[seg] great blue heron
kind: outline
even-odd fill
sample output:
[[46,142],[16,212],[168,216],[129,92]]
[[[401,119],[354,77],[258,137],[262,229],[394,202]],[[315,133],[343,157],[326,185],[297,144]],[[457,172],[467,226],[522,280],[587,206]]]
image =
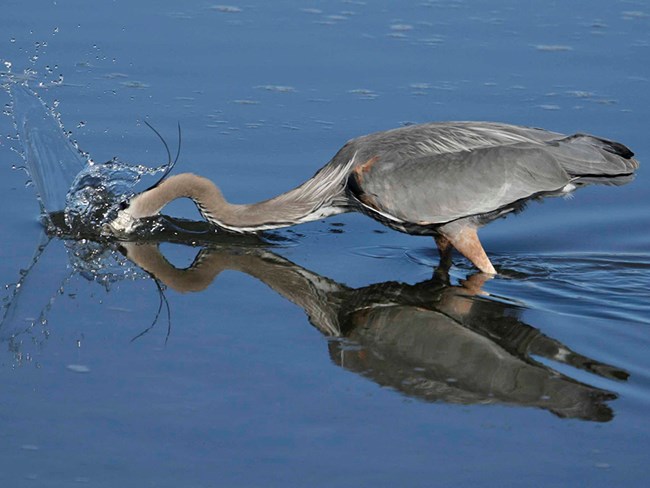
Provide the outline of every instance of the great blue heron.
[[485,122],[453,122],[414,125],[364,136],[351,140],[315,175],[297,188],[260,203],[239,205],[227,203],[218,188],[208,179],[189,173],[164,178],[151,188],[126,201],[117,216],[107,227],[115,234],[130,233],[142,218],[155,215],[170,201],[183,197],[192,199],[205,219],[219,229],[236,233],[250,233],[293,225],[351,211],[359,211],[396,230],[411,234],[433,236],[443,259],[455,248],[484,273],[496,273],[477,236],[479,227],[522,206],[530,198],[568,193],[583,183],[632,175],[638,164],[630,150],[619,143],[584,134],[565,135],[540,129]]

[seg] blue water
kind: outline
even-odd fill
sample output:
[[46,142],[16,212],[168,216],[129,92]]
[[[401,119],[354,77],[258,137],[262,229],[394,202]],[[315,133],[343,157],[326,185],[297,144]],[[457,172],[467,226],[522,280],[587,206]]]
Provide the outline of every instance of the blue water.
[[[482,283],[465,260],[455,256],[450,276],[434,276],[437,257],[431,239],[398,234],[361,215],[349,214],[279,232],[266,241],[155,242],[137,246],[45,237],[36,192],[21,167],[24,163],[10,117],[1,117],[0,179],[0,283],[5,284],[0,332],[0,419],[0,483],[13,486],[496,486],[645,486],[648,475],[650,380],[650,216],[647,130],[650,120],[650,10],[645,2],[580,1],[529,6],[516,2],[245,2],[218,6],[203,2],[58,2],[35,6],[8,0],[0,17],[0,58],[15,76],[23,75],[93,161],[113,160],[156,167],[168,162],[166,151],[142,120],[152,122],[175,151],[177,122],[182,125],[182,152],[175,172],[191,171],[213,179],[231,202],[251,202],[277,195],[308,178],[352,137],[409,123],[436,120],[493,120],[541,127],[565,133],[586,132],[621,141],[633,149],[642,165],[634,182],[621,187],[595,186],[580,189],[572,199],[552,198],[484,228],[480,238],[502,275]],[[176,217],[199,218],[190,204],[178,203],[165,210]],[[0,91],[3,105],[12,99]]]

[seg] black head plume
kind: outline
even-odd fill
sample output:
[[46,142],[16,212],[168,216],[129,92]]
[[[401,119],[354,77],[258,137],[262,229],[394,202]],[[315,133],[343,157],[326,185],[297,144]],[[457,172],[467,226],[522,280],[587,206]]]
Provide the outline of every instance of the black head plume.
[[179,158],[181,150],[181,144],[182,140],[181,133],[181,127],[179,122],[178,125],[178,145],[177,152],[173,161],[172,161],[171,157],[171,153],[168,145],[165,140],[162,136],[148,121],[144,120],[144,122],[156,135],[162,143],[166,151],[168,159],[165,170],[164,170],[163,174],[155,183],[145,190],[146,191],[150,190],[158,186],[169,174],[175,166]]

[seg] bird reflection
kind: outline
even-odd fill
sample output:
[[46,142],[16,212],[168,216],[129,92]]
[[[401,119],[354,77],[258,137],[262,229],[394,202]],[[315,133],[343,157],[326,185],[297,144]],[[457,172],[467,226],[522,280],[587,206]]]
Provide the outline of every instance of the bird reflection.
[[502,404],[537,407],[548,410],[560,417],[604,422],[613,419],[613,412],[605,402],[616,398],[615,394],[577,381],[537,361],[533,357],[541,357],[611,379],[626,380],[627,372],[583,356],[522,321],[522,307],[486,298],[480,290],[487,276],[479,273],[456,285],[452,285],[445,270],[438,270],[432,279],[413,285],[395,282],[380,283],[354,289],[307,270],[262,247],[211,246],[200,250],[191,266],[184,269],[175,268],[161,253],[156,242],[144,243],[122,243],[122,250],[127,258],[168,287],[180,292],[195,292],[203,290],[224,270],[240,271],[258,279],[305,311],[311,324],[328,338],[329,355],[335,364],[408,396],[427,401],[441,401],[460,404]]
[[[607,402],[616,398],[616,394],[580,382],[534,359],[543,358],[613,380],[627,380],[628,372],[581,355],[522,321],[523,307],[486,297],[481,290],[487,276],[479,272],[456,285],[451,284],[445,267],[439,268],[431,279],[414,285],[397,282],[378,283],[355,289],[310,271],[269,250],[269,243],[256,239],[223,239],[210,234],[210,242],[200,249],[189,267],[181,269],[171,264],[159,250],[160,239],[143,242],[102,243],[86,240],[63,240],[64,246],[47,246],[52,241],[60,238],[51,236],[39,244],[34,260],[4,301],[0,325],[0,338],[20,362],[22,338],[30,334],[32,343],[45,343],[49,334],[47,328],[34,328],[39,324],[45,324],[56,295],[60,295],[73,274],[78,274],[109,289],[112,283],[121,279],[152,278],[161,292],[161,305],[153,323],[133,338],[138,339],[153,328],[163,309],[169,306],[162,290],[166,287],[181,292],[199,292],[206,289],[223,270],[236,270],[256,278],[305,311],[310,323],[326,337],[330,357],[335,364],[410,397],[432,402],[439,401],[460,404],[502,404],[543,408],[560,417],[605,422],[613,419],[613,412]],[[39,261],[55,258],[59,263],[64,258],[56,253],[66,252],[71,265],[62,269],[58,277],[49,268],[39,269]],[[56,292],[47,299],[30,297],[29,293],[41,293],[51,283]],[[176,229],[170,234],[161,234],[165,242],[182,240]],[[40,313],[34,314],[34,305],[40,301],[44,305]],[[26,326],[25,317],[37,317]]]

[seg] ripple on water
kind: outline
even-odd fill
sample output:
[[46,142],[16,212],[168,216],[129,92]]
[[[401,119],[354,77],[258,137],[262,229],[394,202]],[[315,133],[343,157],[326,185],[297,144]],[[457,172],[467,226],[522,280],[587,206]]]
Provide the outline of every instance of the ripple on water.
[[292,86],[278,85],[272,85],[259,85],[254,88],[272,92],[281,93],[293,93],[297,90]]
[[507,288],[518,282],[522,284],[519,288],[523,295],[523,299],[536,308],[541,308],[561,313],[567,313],[584,317],[608,318],[646,324],[650,322],[650,307],[648,285],[650,281],[650,257],[638,254],[620,254],[616,255],[583,253],[577,254],[568,253],[548,255],[522,255],[498,256],[494,261],[502,277],[515,276]]
[[234,14],[235,13],[241,13],[242,11],[243,10],[239,7],[230,5],[215,5],[211,7],[209,7],[213,10],[222,13]]
[[[497,294],[507,300],[513,300],[529,308],[584,317],[612,319],[643,324],[650,324],[650,257],[638,254],[565,253],[561,254],[514,254],[504,255],[492,254],[491,258],[499,274],[495,279],[485,283],[486,291]],[[416,264],[432,268],[439,266],[439,256],[435,250],[427,248],[410,249],[398,246],[370,246],[351,249],[354,254],[375,259],[401,259],[405,257]],[[455,256],[451,274],[457,276],[458,272],[472,274],[477,272],[464,260]]]
[[363,88],[359,88],[355,89],[347,90],[349,91],[347,92],[356,96],[361,99],[368,100],[373,100],[377,98],[378,94],[374,91],[369,89]]
[[126,81],[120,82],[120,85],[127,88],[138,89],[145,89],[150,87],[150,85],[146,83],[136,80],[130,80]]
[[403,258],[405,255],[408,248],[400,246],[369,246],[365,247],[358,247],[351,250],[356,255],[378,259],[388,259]]
[[83,374],[88,373],[90,372],[90,368],[88,366],[80,364],[70,364],[65,367],[70,371],[71,371],[75,373]]
[[625,20],[635,20],[644,19],[650,17],[650,14],[647,13],[642,11],[623,11],[622,14],[622,18]]
[[573,47],[567,45],[553,44],[539,44],[534,46],[536,50],[544,52],[563,52],[572,51]]

